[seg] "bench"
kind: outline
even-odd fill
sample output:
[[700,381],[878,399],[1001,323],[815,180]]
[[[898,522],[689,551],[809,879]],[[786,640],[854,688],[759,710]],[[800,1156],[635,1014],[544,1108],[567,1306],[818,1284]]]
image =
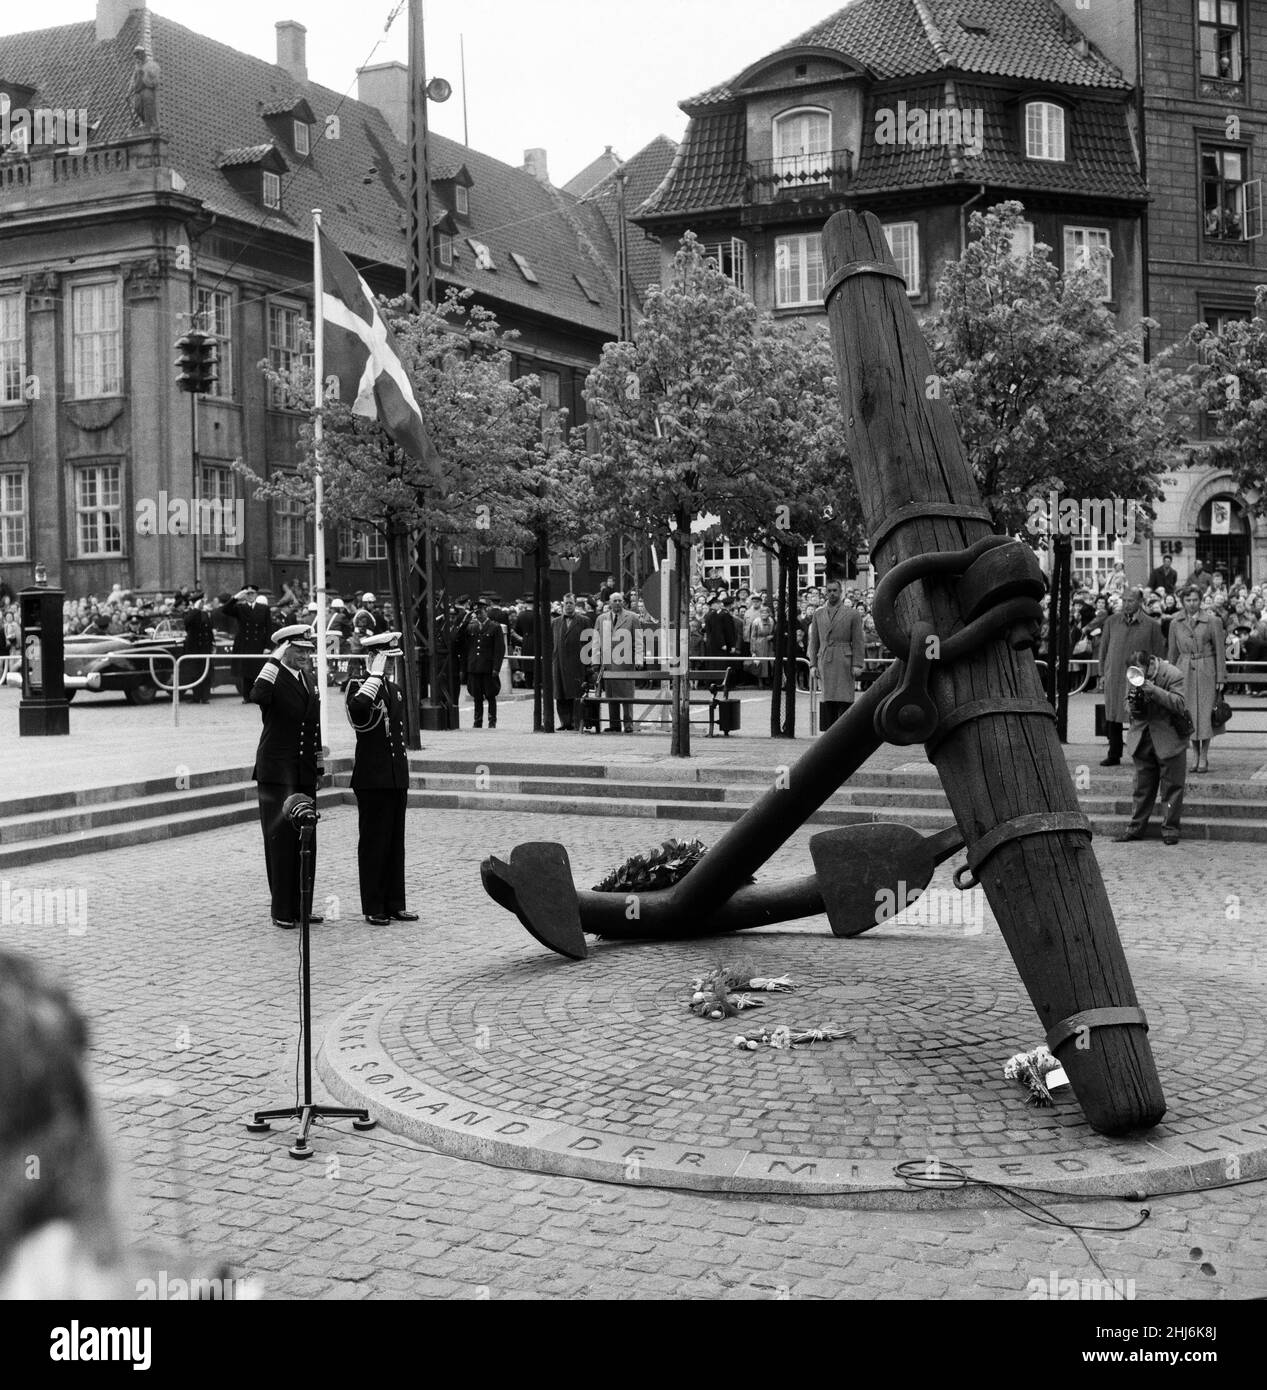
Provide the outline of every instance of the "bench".
[[[672,672],[641,668],[614,668],[598,672],[595,682],[597,693],[590,694],[587,687],[581,698],[581,732],[598,731],[602,726],[603,704],[620,703],[640,707],[656,706],[670,708],[674,703],[672,694],[652,695],[636,689],[633,697],[612,699],[607,690],[607,681],[648,681],[663,685],[675,679]],[[733,668],[723,670],[693,670],[687,680],[708,685],[708,692],[688,696],[691,707],[708,707],[708,738],[718,732],[725,736],[741,727],[741,704],[740,699],[730,693],[729,686]]]

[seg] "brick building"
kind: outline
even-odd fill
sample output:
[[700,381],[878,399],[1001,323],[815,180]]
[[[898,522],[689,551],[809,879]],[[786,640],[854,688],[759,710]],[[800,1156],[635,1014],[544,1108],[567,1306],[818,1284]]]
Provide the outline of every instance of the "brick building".
[[[1152,199],[1143,218],[1146,253],[1142,297],[1147,313],[1162,325],[1153,345],[1159,348],[1181,341],[1193,324],[1203,320],[1215,329],[1228,319],[1252,317],[1256,286],[1267,279],[1267,255],[1262,238],[1261,180],[1267,155],[1267,12],[1245,0],[1104,0],[1083,10],[1075,0],[1060,0],[1064,8],[1134,85],[1143,165]],[[1267,520],[1253,515],[1253,502],[1241,495],[1229,473],[1208,468],[1202,459],[1202,440],[1211,437],[1208,422],[1201,420],[1192,443],[1190,465],[1178,470],[1158,513],[1151,541],[1133,572],[1140,578],[1167,553],[1185,578],[1195,559],[1227,567],[1229,582],[1238,570],[1259,583],[1267,581]]]
[[[1025,245],[1046,242],[1059,269],[1093,263],[1103,276],[1105,301],[1127,328],[1149,312],[1163,324],[1156,348],[1178,340],[1197,319],[1246,313],[1263,272],[1251,214],[1253,144],[1267,124],[1262,69],[1267,69],[1267,24],[1239,0],[1060,0],[857,0],[736,76],[681,104],[690,121],[673,167],[633,219],[660,240],[666,272],[686,230],[694,230],[725,272],[773,315],[822,315],[821,226],[842,207],[878,215],[918,313],[932,312],[941,265],[962,253],[970,210],[1014,198],[1026,207]],[[1079,539],[1078,567],[1100,570],[1118,556],[1141,582],[1163,552],[1209,560],[1239,556],[1267,578],[1267,554],[1229,480],[1201,466],[1198,451],[1194,465],[1177,471],[1151,537],[1129,546],[1090,534]],[[1211,501],[1230,497],[1243,541],[1210,536]],[[745,552],[720,545],[711,560],[735,576],[752,562]],[[1240,123],[1234,139],[1226,132],[1233,113]]]
[[[294,466],[301,417],[270,396],[259,362],[288,365],[298,353],[300,324],[311,319],[311,208],[322,207],[325,228],[378,293],[403,294],[407,221],[406,70],[398,63],[365,69],[354,101],[307,79],[303,25],[280,23],[276,64],[249,56],[148,12],[141,0],[99,0],[95,21],[0,38],[0,91],[7,99],[9,143],[0,155],[0,581],[23,588],[39,561],[70,594],[107,593],[115,582],[148,592],[195,581],[212,592],[306,576],[313,528],[301,511],[252,499],[230,464],[240,457],[263,475]],[[600,210],[550,186],[538,151],[529,170],[518,169],[436,135],[429,148],[438,286],[467,286],[518,338],[515,371],[539,374],[546,399],[584,420],[583,381],[618,325],[614,241]],[[191,312],[222,339],[220,381],[214,394],[198,399],[199,467],[194,478],[190,397],[177,391],[173,343],[190,325]],[[529,562],[517,552],[473,553],[450,554],[450,591],[517,596],[529,587]],[[334,590],[386,588],[387,567],[378,538],[331,526],[326,542]],[[227,517],[243,502],[243,535],[194,535],[167,521],[166,501],[195,497],[223,500]],[[583,560],[576,581],[589,587],[608,575],[611,556],[603,550]],[[45,120],[22,132],[22,112],[70,113],[70,124]],[[134,521],[144,504],[154,504],[161,523],[143,535]],[[157,75],[133,57],[139,46],[158,62]],[[129,96],[134,83],[153,92],[150,105]]]

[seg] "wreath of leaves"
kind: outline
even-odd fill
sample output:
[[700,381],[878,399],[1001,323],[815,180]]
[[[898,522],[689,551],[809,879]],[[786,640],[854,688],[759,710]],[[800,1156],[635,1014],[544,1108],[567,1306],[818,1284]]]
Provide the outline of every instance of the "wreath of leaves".
[[682,841],[668,838],[660,847],[645,854],[632,856],[594,887],[594,891],[607,892],[642,892],[663,889],[674,885],[699,862],[707,848],[701,840]]

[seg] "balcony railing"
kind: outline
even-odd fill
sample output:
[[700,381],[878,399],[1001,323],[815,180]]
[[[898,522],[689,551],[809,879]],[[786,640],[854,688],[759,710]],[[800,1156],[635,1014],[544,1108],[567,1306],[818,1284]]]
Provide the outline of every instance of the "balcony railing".
[[805,198],[814,198],[846,192],[852,174],[852,150],[838,149],[816,154],[799,154],[748,163],[745,185],[745,197],[748,205],[764,205]]
[[55,188],[88,179],[115,178],[135,170],[158,169],[165,161],[166,140],[150,132],[123,138],[108,145],[90,146],[80,154],[73,150],[39,151],[29,154],[18,151],[7,152],[0,156],[0,194],[9,193],[21,197],[30,190]]

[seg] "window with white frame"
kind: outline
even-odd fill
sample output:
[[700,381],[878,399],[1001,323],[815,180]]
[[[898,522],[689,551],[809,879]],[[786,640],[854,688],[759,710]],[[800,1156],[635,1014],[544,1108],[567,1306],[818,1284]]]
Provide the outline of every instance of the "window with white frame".
[[1100,299],[1107,301],[1112,298],[1111,248],[1110,233],[1105,229],[1070,226],[1063,228],[1064,252],[1064,269],[1066,274],[1077,269],[1091,270],[1100,283]]
[[375,528],[363,528],[343,525],[339,527],[337,539],[338,558],[340,562],[354,563],[385,560],[387,556],[386,538]]
[[445,268],[452,268],[454,257],[454,237],[441,232],[438,237],[438,257],[440,265]]
[[27,558],[27,492],[25,471],[19,469],[0,470],[0,562],[22,561]]
[[[300,309],[274,304],[269,306],[268,319],[268,347],[269,361],[274,371],[292,373],[307,364],[308,358],[302,347],[305,318]],[[275,409],[295,409],[287,392],[277,383],[269,382],[269,406]]]
[[918,223],[913,222],[884,223],[882,228],[899,271],[906,283],[908,295],[914,297],[921,293]]
[[700,549],[699,569],[705,588],[710,578],[724,579],[731,589],[742,586],[750,586],[751,576],[751,561],[748,546],[732,545],[724,537],[704,544]]
[[80,558],[123,554],[121,517],[122,497],[120,465],[116,464],[78,466],[75,471],[75,487],[78,551]]
[[1237,83],[1242,77],[1244,43],[1239,0],[1199,0],[1198,11],[1200,76]]
[[1032,254],[1035,243],[1035,231],[1033,223],[1028,221],[1018,221],[1013,229],[1011,241],[1011,257],[1014,261],[1023,262]]
[[232,399],[234,395],[233,374],[233,335],[232,294],[227,291],[198,288],[198,328],[213,335],[217,339],[218,359],[218,377],[206,395],[222,399]]
[[825,547],[814,547],[811,552],[809,548],[799,556],[798,568],[799,592],[811,588],[824,586],[826,580],[827,560]]
[[122,390],[121,286],[117,280],[103,283],[74,285],[71,290],[71,334],[72,388],[75,398],[80,399],[118,395]]
[[293,140],[293,148],[298,155],[305,157],[309,155],[310,149],[309,127],[306,122],[296,119],[294,123]]
[[455,185],[455,210],[458,215],[465,216],[469,215],[469,204],[468,189],[460,183]]
[[283,497],[274,500],[274,557],[281,559],[297,559],[307,557],[306,533],[306,510],[303,502],[293,498]]
[[1065,160],[1066,113],[1063,107],[1051,102],[1036,101],[1027,103],[1025,110],[1026,150],[1027,156],[1032,159],[1060,162]]
[[25,361],[25,329],[24,298],[21,291],[0,293],[0,405],[22,402],[26,372]]
[[747,292],[748,287],[747,266],[747,245],[741,239],[732,237],[727,241],[702,245],[701,249],[704,259],[713,263],[720,272],[742,291]]
[[280,176],[276,173],[265,170],[262,175],[262,198],[264,207],[272,209],[279,209],[281,201],[281,183]]
[[233,470],[225,466],[203,463],[200,468],[200,494],[201,512],[199,526],[205,552],[209,554],[236,554],[239,542],[231,542],[227,533],[233,531],[236,535],[236,493]]
[[779,182],[805,184],[826,180],[827,156],[831,148],[831,115],[823,109],[804,109],[780,115],[773,123],[774,175]]
[[821,304],[824,282],[823,264],[820,233],[779,237],[775,244],[776,306],[783,307]]

